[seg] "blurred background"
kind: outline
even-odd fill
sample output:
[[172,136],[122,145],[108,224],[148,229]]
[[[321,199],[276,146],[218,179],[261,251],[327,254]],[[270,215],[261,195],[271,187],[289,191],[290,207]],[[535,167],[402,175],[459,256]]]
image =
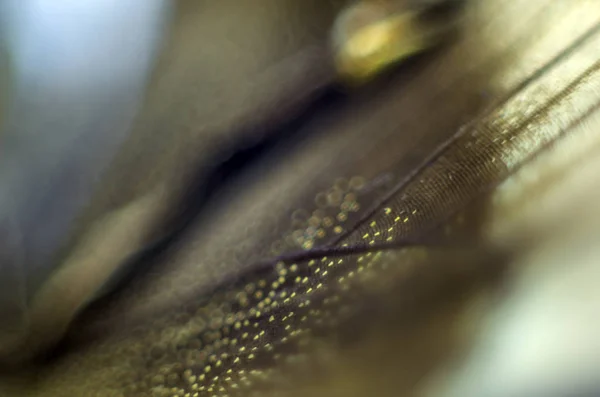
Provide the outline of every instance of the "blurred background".
[[[141,100],[169,18],[168,3],[152,0],[122,5],[109,1],[74,2],[22,1],[7,0],[0,4],[0,21],[2,37],[2,114],[0,134],[0,226],[2,237],[2,277],[3,304],[18,305],[21,311],[50,271],[58,248],[65,243],[65,237],[79,211],[90,200],[95,184],[125,138]],[[22,320],[11,307],[6,307],[8,321],[3,321],[2,329],[14,327]]]

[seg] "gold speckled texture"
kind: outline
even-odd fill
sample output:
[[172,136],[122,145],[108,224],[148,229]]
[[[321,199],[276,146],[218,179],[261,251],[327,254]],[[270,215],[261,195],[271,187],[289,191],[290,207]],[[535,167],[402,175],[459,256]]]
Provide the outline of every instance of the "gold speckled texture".
[[[75,396],[105,397],[146,396],[317,396],[418,395],[422,380],[459,349],[469,331],[461,328],[457,317],[471,314],[463,296],[484,288],[495,258],[483,260],[490,266],[478,266],[467,253],[417,247],[367,252],[368,246],[430,237],[452,241],[464,219],[480,215],[479,209],[500,202],[497,210],[486,208],[487,221],[493,223],[507,201],[489,194],[512,175],[526,169],[529,160],[574,129],[598,107],[600,36],[594,29],[600,22],[600,2],[579,0],[513,1],[469,2],[462,32],[453,44],[416,61],[368,94],[361,93],[304,128],[320,130],[291,154],[265,162],[258,172],[247,174],[226,192],[222,203],[214,204],[214,213],[191,229],[184,239],[162,257],[156,271],[139,278],[107,305],[84,314],[67,335],[68,349],[64,355],[38,369],[36,381],[17,393],[42,397]],[[331,245],[338,247],[358,247],[356,253],[285,261],[267,261],[281,254]],[[494,244],[494,226],[485,225],[487,238]],[[481,223],[465,233],[480,234]],[[477,197],[485,198],[478,205],[468,206]],[[176,112],[172,117],[189,126]],[[172,138],[183,146],[185,138]]]

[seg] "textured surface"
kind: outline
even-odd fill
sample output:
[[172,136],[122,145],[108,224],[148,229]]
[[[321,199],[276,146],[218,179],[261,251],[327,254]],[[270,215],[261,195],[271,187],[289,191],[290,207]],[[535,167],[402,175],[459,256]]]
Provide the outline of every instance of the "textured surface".
[[[467,236],[477,245],[507,247],[526,227],[519,221],[530,214],[531,231],[543,229],[534,219],[551,219],[552,203],[564,209],[571,198],[549,201],[549,207],[527,207],[535,192],[545,198],[544,180],[560,179],[560,171],[577,166],[577,157],[591,158],[599,138],[592,128],[580,127],[596,120],[600,35],[594,30],[600,21],[600,4],[594,1],[500,1],[472,2],[467,10],[463,30],[454,43],[405,66],[379,86],[349,95],[349,99],[303,125],[309,139],[284,154],[272,156],[237,179],[212,205],[213,213],[202,218],[153,268],[110,301],[85,313],[71,329],[64,354],[37,371],[39,379],[29,387],[33,396],[183,396],[312,395],[316,396],[417,395],[424,379],[465,347],[471,331],[461,319],[477,317],[477,297],[489,294],[497,257],[438,248],[385,249],[367,253],[367,247],[418,239],[455,242]],[[174,101],[164,120],[181,123],[183,129],[161,138],[170,149],[156,168],[169,176],[203,148],[185,128],[194,127]],[[317,256],[309,260],[266,261],[280,254],[330,244],[355,249],[354,254]],[[152,144],[143,144],[134,134],[132,145],[150,149],[140,155],[140,169],[152,167]],[[117,192],[135,179],[136,166],[116,163],[133,174],[114,179]],[[236,112],[254,103],[227,91]],[[227,132],[245,117],[214,121]],[[176,83],[155,86],[157,104]],[[153,186],[152,175],[141,186]],[[526,170],[538,176],[533,183]],[[123,200],[131,199],[126,188]]]

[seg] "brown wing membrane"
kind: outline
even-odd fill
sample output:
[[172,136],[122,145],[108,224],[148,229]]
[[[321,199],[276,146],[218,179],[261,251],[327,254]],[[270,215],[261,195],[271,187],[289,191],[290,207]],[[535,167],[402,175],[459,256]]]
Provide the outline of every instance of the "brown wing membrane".
[[[419,396],[483,395],[487,386],[468,388],[451,376],[447,366],[468,361],[485,312],[506,294],[505,277],[545,238],[545,225],[565,225],[572,203],[592,209],[594,200],[572,191],[547,186],[567,186],[581,170],[592,170],[600,138],[598,124],[600,49],[600,3],[593,1],[491,1],[467,2],[458,36],[449,44],[413,60],[375,84],[353,91],[326,111],[309,114],[299,128],[308,138],[284,150],[271,152],[229,182],[207,205],[206,213],[186,230],[179,240],[155,258],[150,272],[140,274],[119,293],[83,313],[70,329],[56,355],[6,379],[6,395],[119,397],[124,396]],[[183,146],[197,138],[185,134],[195,125],[164,109],[162,122],[184,125],[177,136],[159,138]],[[159,170],[172,172],[186,162],[168,155]],[[161,86],[159,78],[154,91],[159,104],[161,89],[183,95],[184,85]],[[248,122],[246,117],[232,117],[214,125],[229,127]],[[195,14],[189,14],[186,24],[191,31]],[[115,186],[130,181],[124,174]],[[162,179],[144,181],[149,187]],[[93,211],[104,209],[101,199]],[[195,73],[181,66],[187,77]]]

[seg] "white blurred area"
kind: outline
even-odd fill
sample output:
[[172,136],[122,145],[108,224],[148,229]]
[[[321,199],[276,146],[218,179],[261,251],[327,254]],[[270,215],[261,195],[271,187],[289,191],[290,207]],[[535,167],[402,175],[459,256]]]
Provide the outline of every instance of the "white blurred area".
[[[75,217],[91,196],[96,182],[126,136],[140,103],[169,19],[171,1],[164,0],[1,0],[0,5],[0,43],[8,57],[0,65],[9,65],[9,81],[2,86],[4,106],[0,127],[0,249],[0,317],[3,321],[0,331],[17,331],[26,325],[25,303],[52,270],[57,250],[64,244]],[[15,309],[23,316],[14,316]]]
[[528,268],[507,291],[499,307],[491,311],[482,333],[474,345],[466,363],[443,387],[443,392],[437,391],[431,395],[449,397],[583,397],[598,395],[600,388],[598,373],[600,366],[600,290],[597,283],[600,278],[600,247],[596,236],[595,240],[579,235],[580,241],[567,244],[555,240],[521,261],[517,265]]
[[[588,397],[600,395],[600,251],[600,179],[597,174],[600,167],[600,112],[596,109],[591,116],[571,130],[564,138],[502,184],[496,192],[496,209],[491,211],[493,221],[488,233],[495,238],[516,245],[525,242],[527,247],[513,263],[507,285],[485,313],[484,325],[464,360],[453,368],[430,397]],[[520,193],[525,193],[529,207],[516,204]],[[504,217],[505,222],[493,217]],[[510,191],[519,193],[511,196]]]
[[27,84],[38,83],[54,86],[60,89],[93,87],[101,83],[112,85],[134,83],[140,80],[137,75],[145,75],[154,52],[160,31],[156,28],[162,23],[167,3],[162,0],[135,0],[124,2],[116,0],[5,0],[0,4],[3,23],[6,27],[19,83]]

